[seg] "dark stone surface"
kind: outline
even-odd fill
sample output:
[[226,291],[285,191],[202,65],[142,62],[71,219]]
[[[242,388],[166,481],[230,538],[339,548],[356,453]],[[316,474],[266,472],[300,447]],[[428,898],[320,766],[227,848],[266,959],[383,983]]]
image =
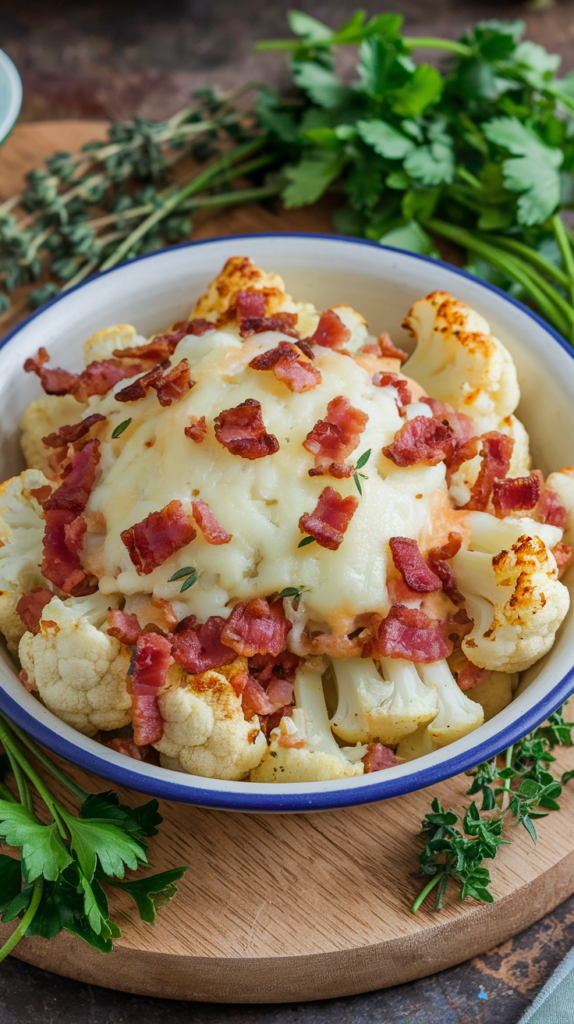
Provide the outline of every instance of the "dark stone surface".
[[[192,89],[207,81],[228,88],[253,77],[280,84],[286,77],[283,55],[253,55],[252,44],[255,39],[283,36],[287,31],[284,12],[293,5],[335,26],[359,6],[358,0],[267,0],[165,0],[160,5],[154,0],[32,0],[22,3],[0,0],[0,43],[15,60],[24,79],[25,97],[22,118],[28,120],[68,117],[125,117],[137,112],[154,117],[166,117],[185,103]],[[324,1002],[271,1007],[188,1004],[127,995],[57,977],[10,957],[0,968],[0,1024],[154,1024],[245,1024],[264,1021],[268,1024],[361,1024],[373,1021],[394,1024],[407,1019],[412,1024],[514,1024],[574,941],[574,896],[544,920],[490,953],[427,979],[381,992]],[[525,4],[477,0],[397,0],[391,6],[405,15],[406,28],[411,34],[455,37],[479,17],[526,17],[529,36],[564,57],[563,71],[574,66],[574,4],[564,0],[537,11]],[[368,0],[362,4],[371,15],[388,6]]]

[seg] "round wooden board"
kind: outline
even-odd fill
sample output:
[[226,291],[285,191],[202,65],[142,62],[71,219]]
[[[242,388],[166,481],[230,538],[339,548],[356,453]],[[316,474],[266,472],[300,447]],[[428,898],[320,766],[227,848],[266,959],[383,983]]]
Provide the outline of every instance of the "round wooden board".
[[[17,946],[15,955],[42,968],[83,981],[138,994],[209,1002],[256,1003],[289,1002],[355,994],[420,978],[477,955],[504,941],[544,915],[574,891],[574,789],[565,789],[562,812],[537,822],[539,841],[535,847],[523,829],[509,828],[512,845],[502,850],[491,868],[495,901],[491,906],[459,901],[454,886],[448,889],[441,913],[423,907],[415,916],[408,910],[422,884],[416,876],[419,824],[435,795],[444,806],[463,807],[469,780],[464,776],[400,799],[336,812],[300,815],[245,815],[214,812],[176,804],[161,805],[164,822],[149,851],[155,871],[189,864],[176,899],[159,912],[154,928],[140,922],[124,894],[111,893],[112,914],[124,932],[111,955],[105,957],[65,932],[52,940],[26,939]],[[63,148],[74,148],[104,131],[100,122],[54,122],[19,126],[0,154],[0,197],[5,198],[18,189],[23,171],[37,165],[40,155]],[[316,211],[296,211],[281,217],[254,207],[222,214],[201,224],[199,236],[267,230],[329,230],[328,206]],[[108,788],[104,781],[67,767],[84,788],[95,792]],[[574,750],[560,750],[556,770],[574,768]],[[125,791],[120,796],[127,802],[142,802],[141,794]],[[7,937],[13,926],[0,926],[0,941]]]

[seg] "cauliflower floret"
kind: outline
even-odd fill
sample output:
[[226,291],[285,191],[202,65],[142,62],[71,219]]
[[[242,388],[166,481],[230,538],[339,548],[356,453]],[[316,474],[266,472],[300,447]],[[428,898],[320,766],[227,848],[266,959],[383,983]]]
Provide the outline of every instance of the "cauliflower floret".
[[455,680],[446,661],[442,660],[429,664],[418,664],[418,670],[422,679],[429,687],[435,687],[438,700],[438,714],[427,727],[430,738],[436,747],[442,747],[464,736],[478,728],[484,722],[484,713],[481,705],[470,700],[461,690]]
[[[515,444],[509,472],[509,476],[519,476],[529,472],[530,462],[528,436],[523,426],[513,414],[520,398],[515,365],[505,346],[491,334],[489,324],[474,310],[444,292],[434,292],[414,304],[402,325],[417,339],[416,349],[406,365],[406,372],[425,388],[429,395],[472,417],[480,434],[495,430],[513,437]],[[463,466],[471,486],[476,477],[481,460],[477,460],[475,467],[468,469],[468,463]]]
[[72,395],[55,396],[51,395],[43,395],[39,399],[32,401],[26,410],[20,422],[21,435],[20,442],[23,454],[28,467],[40,470],[49,477],[53,476],[48,460],[51,450],[43,444],[42,437],[56,431],[63,425],[77,423],[82,417],[88,407],[84,404],[78,403]]
[[518,681],[518,673],[510,674],[499,672],[492,672],[489,676],[476,686],[467,691],[466,695],[471,701],[475,701],[481,705],[484,713],[484,720],[487,722],[511,703],[513,695],[513,690]]
[[262,271],[249,258],[236,256],[228,259],[222,271],[210,284],[207,291],[196,303],[192,316],[196,318],[203,318],[213,322],[226,323],[231,317],[235,320],[235,310],[238,294],[242,290],[265,292],[267,316],[279,312],[291,312],[299,314],[297,326],[301,335],[305,337],[314,333],[320,316],[311,303],[295,302],[285,290],[284,282],[280,276]]
[[106,624],[110,600],[97,593],[86,597],[72,598],[63,602],[56,596],[43,610],[39,634],[25,633],[19,645],[19,658],[31,684],[35,683],[44,704],[63,721],[88,736],[94,735],[99,729],[110,730],[121,728],[131,722],[131,698],[127,689],[131,650],[107,633]]
[[49,484],[44,475],[36,469],[30,469],[0,485],[0,630],[6,638],[9,650],[16,654],[19,642],[26,630],[16,610],[16,605],[23,594],[36,587],[52,590],[52,585],[42,576],[39,566],[42,559],[42,542],[44,531],[44,521],[40,518],[41,508],[36,499],[31,496],[30,491]]
[[83,343],[84,362],[87,367],[93,361],[105,360],[113,358],[113,350],[118,349],[123,349],[140,345],[146,342],[145,338],[137,335],[136,329],[132,325],[122,324],[102,329],[94,334]]
[[424,756],[433,752],[439,745],[434,743],[427,725],[422,725],[416,730],[403,738],[398,745],[395,752],[396,756],[407,761],[413,760]]
[[257,715],[249,721],[245,719],[240,700],[230,682],[219,672],[207,671],[199,675],[190,676],[183,674],[183,685],[172,684],[159,694],[158,700],[161,714],[164,721],[163,739],[153,745],[161,753],[161,762],[164,767],[175,768],[196,775],[227,780],[240,780],[245,778],[251,769],[258,765],[266,749],[266,740],[260,729]]
[[546,480],[546,486],[558,495],[565,507],[566,511],[566,524],[563,539],[567,544],[574,545],[574,467],[568,467],[558,472],[551,473]]
[[331,732],[320,672],[307,664],[297,670],[295,681],[295,698],[296,708],[293,714],[297,729],[295,740],[303,741],[301,746],[283,746],[280,737],[274,737],[261,763],[250,775],[251,782],[280,783],[294,783],[337,779],[364,774],[364,766],[361,761],[355,762],[350,759],[356,756],[356,750],[348,751],[339,747]]
[[[515,416],[511,415],[492,428],[513,438],[514,442],[507,478],[513,478],[529,475],[531,465],[528,435],[523,425]],[[461,466],[451,477],[449,485],[449,493],[459,508],[467,503],[471,495],[471,489],[477,478],[482,464],[482,457],[478,454],[473,458],[465,462]]]
[[557,579],[556,562],[549,549],[561,538],[561,532],[557,527],[544,526],[526,518],[515,520],[510,518],[500,521],[483,513],[475,513],[467,518],[471,531],[470,550],[461,550],[451,561],[459,589],[466,599],[467,612],[474,621],[473,629],[462,641],[463,651],[472,663],[482,668],[513,673],[526,669],[551,649],[557,631],[569,607],[569,592]]
[[434,719],[439,709],[435,690],[426,686],[421,680],[413,663],[400,659],[382,658],[380,663],[382,679],[372,659],[352,658],[332,662],[337,685],[338,705],[330,725],[337,736],[349,743],[379,741],[388,746],[395,746],[402,737],[416,730],[420,725]]

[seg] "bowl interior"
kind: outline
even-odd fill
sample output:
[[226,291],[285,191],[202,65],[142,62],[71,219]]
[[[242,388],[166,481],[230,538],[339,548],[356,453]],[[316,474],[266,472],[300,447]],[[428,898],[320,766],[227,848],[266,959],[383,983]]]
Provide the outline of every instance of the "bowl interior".
[[[42,345],[51,353],[52,363],[71,369],[81,367],[81,342],[98,329],[120,322],[132,323],[146,335],[188,315],[197,299],[230,255],[248,255],[263,268],[281,273],[291,294],[323,308],[346,302],[368,317],[371,333],[388,330],[396,343],[407,349],[412,344],[399,325],[414,300],[435,290],[447,290],[482,313],[516,360],[522,397],[518,412],[530,435],[534,465],[546,472],[574,463],[574,360],[568,346],[529,312],[503,294],[446,265],[400,252],[346,239],[315,236],[274,235],[220,239],[170,249],[133,262],[89,281],[44,309],[18,328],[0,351],[0,481],[24,468],[18,444],[18,420],[29,401],[40,393],[36,377],[22,373],[22,362]],[[543,720],[570,693],[574,623],[570,611],[550,654],[529,672],[530,685],[507,709],[469,736],[422,759],[373,775],[338,782],[268,786],[201,779],[134,763],[73,731],[39,704],[19,683],[14,664],[3,647],[0,651],[0,701],[4,710],[45,744],[87,768],[140,789],[175,799],[241,810],[307,810],[357,803],[399,794],[440,780],[491,756]]]
[[19,113],[22,100],[22,84],[17,70],[13,62],[4,52],[0,50],[0,144],[9,133]]

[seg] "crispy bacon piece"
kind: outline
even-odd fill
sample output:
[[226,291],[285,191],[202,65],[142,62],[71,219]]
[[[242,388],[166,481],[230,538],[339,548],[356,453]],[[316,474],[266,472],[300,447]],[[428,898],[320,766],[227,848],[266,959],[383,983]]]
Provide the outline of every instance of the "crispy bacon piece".
[[180,501],[174,500],[159,511],[150,513],[144,520],[121,532],[121,538],[139,575],[148,575],[157,567],[161,565],[178,550],[192,541],[196,535],[196,531],[190,519],[186,514]]
[[146,397],[148,390],[160,380],[163,374],[164,370],[169,369],[170,365],[169,360],[164,360],[156,366],[140,377],[133,383],[120,390],[115,396],[116,400],[123,403],[137,401]]
[[77,379],[76,375],[59,368],[48,368],[44,365],[50,358],[45,348],[41,347],[35,357],[29,357],[24,364],[24,372],[35,372],[40,379],[43,389],[47,394],[60,395],[68,394],[73,388]]
[[109,748],[133,759],[139,761],[143,761],[148,753],[148,746],[138,746],[133,739],[125,737],[115,737],[104,744]]
[[305,355],[311,360],[315,360],[315,354],[311,346],[305,339],[300,339],[295,342],[296,347]]
[[26,671],[25,670],[21,670],[18,675],[20,680],[27,691],[31,693],[38,690],[36,682],[30,680]]
[[22,596],[19,600],[16,606],[16,610],[27,630],[35,635],[39,632],[39,626],[43,610],[52,599],[54,595],[51,592],[44,588],[37,587]]
[[201,500],[192,501],[193,516],[205,539],[209,543],[213,545],[222,545],[230,542],[233,535],[228,534],[226,530],[220,525],[207,503]]
[[402,605],[393,605],[388,615],[380,624],[378,634],[378,646],[380,653],[387,657],[400,658],[414,662],[429,663],[444,659],[451,654],[453,647],[452,641],[445,634],[452,624],[439,620],[433,620],[422,611],[408,608]]
[[490,677],[491,670],[484,669],[474,665],[466,658],[463,667],[459,669],[456,681],[461,690],[465,691],[473,688]]
[[188,321],[182,321],[175,324],[172,331],[155,336],[152,340],[142,345],[128,348],[113,350],[113,356],[118,359],[136,359],[146,362],[152,361],[154,364],[169,359],[182,339],[189,335],[200,336],[208,331],[217,329],[215,324],[203,319],[196,319]]
[[172,637],[173,643],[173,657],[189,673],[196,674],[228,664],[235,659],[235,652],[221,642],[222,630],[225,624],[225,620],[218,616],[211,616],[205,623],[197,625],[195,616],[188,616],[177,625]]
[[408,354],[403,350],[395,346],[389,334],[383,331],[378,338],[378,343],[381,355],[388,358],[398,359],[402,363],[408,359]]
[[405,406],[412,402],[412,396],[407,381],[397,374],[389,372],[378,372],[373,375],[372,380],[373,386],[382,387],[392,386],[396,390],[397,394],[396,399],[399,411]]
[[93,486],[100,457],[99,441],[93,440],[88,442],[82,450],[73,454],[61,485],[44,501],[45,527],[41,570],[44,576],[66,593],[76,596],[93,592],[97,587],[97,580],[86,576],[80,565],[79,553],[83,546],[83,539],[87,526],[81,515],[85,508]]
[[310,361],[300,359],[301,355],[296,346],[288,342],[280,342],[276,348],[262,353],[254,358],[248,365],[252,368],[258,370],[271,370],[277,379],[285,383],[291,392],[301,393],[310,390],[322,381],[321,373]]
[[267,654],[263,655],[257,654],[249,659],[249,673],[263,685],[267,685],[272,679],[279,678],[293,683],[296,670],[301,660],[299,656],[289,651],[283,651],[276,655]]
[[279,449],[279,444],[275,436],[267,433],[265,427],[262,416],[260,403],[253,399],[247,399],[242,403],[234,408],[223,410],[215,419],[215,436],[219,443],[235,455],[252,460],[275,454]]
[[423,397],[419,400],[430,407],[434,418],[450,426],[458,442],[463,443],[476,436],[476,428],[474,422],[471,417],[456,410],[447,403],[443,403],[431,397]]
[[242,692],[242,705],[245,711],[264,716],[271,715],[292,704],[293,698],[293,684],[281,679],[273,679],[265,691],[261,683],[248,674]]
[[394,537],[388,540],[395,568],[401,573],[403,580],[410,589],[418,593],[429,593],[441,589],[441,579],[426,565],[415,539],[401,537]]
[[195,417],[190,417],[190,424],[184,430],[185,435],[196,443],[200,443],[205,439],[207,432],[206,418],[203,416],[199,418]]
[[330,475],[338,479],[342,479],[351,477],[355,471],[353,466],[332,462],[328,465],[321,465],[313,467],[308,471],[308,475],[312,477],[317,476]]
[[476,480],[472,486],[470,500],[462,507],[466,510],[484,511],[487,507],[490,496],[495,480],[503,479],[508,472],[514,443],[513,439],[497,431],[493,431],[483,435],[480,439],[481,445],[480,452],[482,463]]
[[572,558],[572,547],[569,545],[562,542],[559,542],[552,550],[558,569],[558,578],[561,578]]
[[526,511],[534,509],[538,502],[540,491],[540,480],[534,472],[527,477],[523,477],[508,479],[494,480],[492,490],[492,498],[495,514],[498,518],[503,518],[515,511]]
[[279,312],[271,316],[250,316],[241,320],[241,324],[240,333],[243,338],[256,333],[262,333],[268,331],[275,332],[279,332],[298,340],[299,334],[296,326],[298,319],[298,315],[294,313],[284,312]]
[[431,549],[428,553],[428,561],[432,570],[441,581],[443,590],[455,604],[464,604],[464,598],[457,589],[455,575],[449,560],[457,554],[461,546],[462,540],[461,536],[454,532],[449,532],[447,544]]
[[60,368],[49,368],[44,365],[48,358],[45,349],[40,349],[36,357],[25,360],[24,366],[25,372],[35,372],[39,377],[46,394],[59,395],[71,394],[79,403],[86,403],[91,396],[106,394],[119,380],[132,377],[144,368],[139,362],[126,365],[115,359],[91,362],[80,374],[74,374]]
[[158,742],[163,737],[163,724],[156,695],[137,694],[133,693],[131,698],[132,702],[132,722],[134,733],[134,742],[136,746],[141,747]]
[[105,421],[106,417],[100,413],[95,413],[77,423],[60,427],[57,431],[42,438],[42,441],[45,446],[52,448],[57,448],[72,444],[83,438],[96,423]]
[[172,656],[172,644],[168,639],[155,632],[150,631],[139,636],[136,641],[132,683],[132,693],[139,696],[156,696],[159,689],[166,684],[168,670],[174,660]]
[[381,743],[377,741],[368,745],[367,752],[361,760],[365,766],[364,771],[365,774],[390,768],[404,762],[404,758],[397,758],[392,750]]
[[542,474],[540,470],[534,470],[532,475],[538,479],[540,487],[539,499],[532,517],[536,519],[540,522],[552,525],[564,530],[566,526],[566,510],[558,494],[547,488]]
[[187,321],[178,321],[173,325],[172,330],[178,332],[184,332],[184,335],[201,336],[211,330],[217,330],[216,324],[203,318],[194,318]]
[[343,540],[344,535],[359,504],[359,500],[354,495],[344,498],[329,485],[322,491],[316,507],[312,513],[304,513],[299,520],[299,527],[300,531],[314,537],[321,546],[333,550],[337,550]]
[[434,465],[448,458],[453,454],[455,446],[454,433],[450,427],[439,422],[433,418],[422,416],[417,416],[402,425],[391,444],[383,448],[383,454],[400,467],[412,466],[420,462],[430,465]]
[[351,332],[344,324],[336,312],[332,309],[329,309],[322,313],[317,327],[313,336],[308,340],[312,343],[333,349],[340,349],[351,339]]
[[237,312],[241,336],[251,333],[251,321],[257,322],[264,318],[266,313],[266,299],[264,293],[260,291],[239,291],[237,298]]
[[49,485],[45,485],[38,488],[32,489],[30,490],[30,494],[42,507],[52,492],[52,487]]
[[[343,461],[357,446],[368,421],[368,415],[350,404],[349,400],[341,395],[328,402],[325,420],[318,420],[303,442],[303,447],[315,456],[315,468],[325,469],[334,463],[337,469]],[[344,475],[337,472],[333,475]]]
[[276,601],[270,605],[265,599],[257,598],[246,604],[238,603],[234,608],[222,631],[221,640],[238,653],[250,658],[257,654],[268,654],[277,655],[284,649],[287,635],[292,625],[286,620],[282,601]]
[[152,380],[151,387],[156,390],[159,403],[163,407],[170,406],[181,399],[195,384],[191,377],[191,368],[187,359],[183,359],[175,366],[170,369],[159,379]]
[[135,616],[116,609],[109,611],[107,632],[124,644],[130,646],[135,645],[142,631],[139,624],[138,620]]

